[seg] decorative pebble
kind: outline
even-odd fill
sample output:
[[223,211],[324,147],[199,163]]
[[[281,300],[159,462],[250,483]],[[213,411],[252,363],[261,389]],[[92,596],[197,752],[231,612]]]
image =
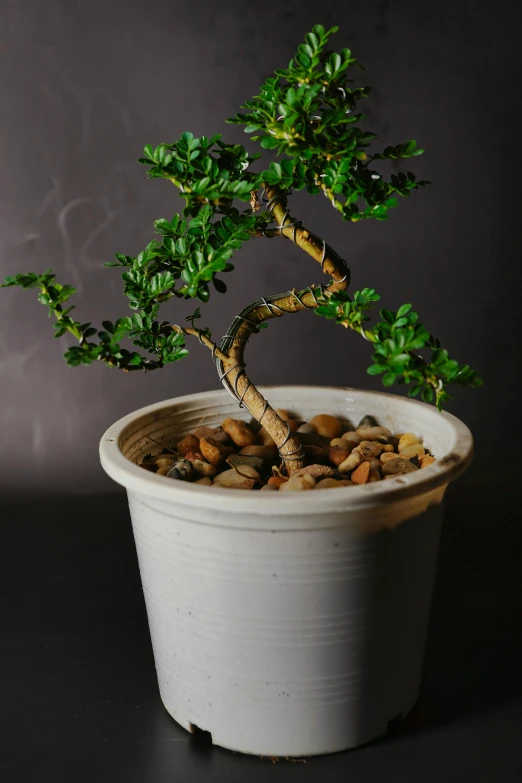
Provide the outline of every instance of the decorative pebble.
[[197,459],[192,460],[192,465],[196,474],[200,477],[208,477],[213,478],[217,473],[217,467],[203,460]]
[[415,456],[419,457],[425,455],[425,450],[423,446],[419,443],[415,443],[405,447],[399,452],[401,456],[407,459],[410,459]]
[[[330,446],[327,451],[328,460],[332,465],[338,466],[344,462],[350,454],[350,450],[339,446]],[[335,439],[341,441],[342,444],[342,439]]]
[[254,469],[247,465],[243,465],[238,470],[234,469],[227,470],[216,475],[212,484],[228,488],[239,489],[253,489],[254,485],[260,481],[259,473]]
[[[300,469],[289,467],[290,477],[279,475],[281,459],[274,441],[263,427],[256,431],[254,420],[249,424],[242,420],[226,418],[221,427],[200,426],[177,443],[177,452],[170,453],[165,447],[160,455],[148,454],[139,464],[143,468],[163,476],[218,488],[259,489],[265,491],[323,489],[364,484],[393,478],[434,464],[436,460],[412,432],[394,434],[387,428],[380,426],[372,415],[363,417],[356,430],[350,430],[340,435],[343,425],[336,417],[328,414],[318,414],[302,425],[285,409],[275,409],[279,416],[290,424],[292,433],[296,432],[305,455],[306,467]],[[275,474],[267,479],[267,474],[273,464]],[[345,427],[351,423],[343,420]]]
[[360,427],[356,430],[356,434],[363,440],[370,441],[386,440],[392,436],[392,432],[387,428],[376,426],[366,426],[364,427]]
[[398,447],[398,452],[401,453],[403,449],[418,442],[417,436],[413,433],[408,432],[401,435],[399,440]]
[[241,465],[248,465],[261,474],[265,472],[267,466],[266,461],[259,457],[251,455],[237,454],[230,454],[227,459],[227,463],[233,467],[238,467],[241,472],[242,470]]
[[373,416],[369,415],[365,415],[360,421],[357,427],[357,429],[364,427],[375,427],[379,426],[377,420]]
[[257,438],[261,444],[268,446],[276,447],[275,442],[271,436],[262,425],[257,432]]
[[224,461],[227,456],[231,453],[231,450],[220,442],[211,437],[206,438],[201,438],[199,445],[200,450],[204,458],[211,464],[216,465]]
[[322,478],[326,478],[333,477],[335,473],[334,469],[329,466],[325,465],[317,464],[312,464],[314,465],[309,465],[292,473],[291,477],[298,476],[309,475],[314,477],[314,479]]
[[306,456],[307,460],[317,464],[322,464],[328,462],[327,450],[319,446],[315,445],[304,445],[303,449]]
[[344,486],[344,482],[331,478],[326,478],[321,480],[316,484],[315,488],[316,490],[321,489],[337,488],[341,488]]
[[267,461],[273,461],[278,459],[278,451],[276,446],[252,445],[242,448],[239,452],[239,454],[249,456],[255,456]]
[[173,466],[169,468],[167,475],[170,478],[185,481],[189,481],[192,479],[194,472],[193,464],[187,460],[183,459],[177,461]]
[[273,476],[268,479],[268,484],[276,486],[278,488],[280,488],[280,486],[288,481],[288,479],[280,476]]
[[256,442],[256,436],[244,421],[227,418],[222,423],[222,427],[224,431],[237,447],[238,446],[242,448],[249,445],[254,445]]
[[341,424],[337,418],[328,414],[320,414],[311,418],[308,423],[314,428],[315,432],[326,437],[330,440],[337,437],[341,434]]
[[193,434],[200,439],[200,438],[204,437],[206,438],[211,437],[215,440],[219,441],[225,445],[229,445],[231,442],[229,438],[222,428],[223,427],[214,427],[202,426],[195,429]]
[[367,483],[369,478],[370,472],[370,463],[366,461],[360,464],[351,474],[351,480],[354,484],[358,485]]
[[398,456],[393,459],[389,460],[383,464],[382,471],[384,475],[396,475],[410,473],[419,469],[407,459],[406,459],[401,456]]
[[358,451],[353,451],[348,457],[338,468],[339,472],[344,473],[350,472],[359,466],[363,461],[363,459]]
[[297,491],[310,490],[314,488],[316,483],[315,478],[310,474],[292,476],[288,481],[281,485],[279,491]]
[[155,464],[160,467],[170,466],[174,464],[176,460],[172,457],[167,455],[160,455],[155,458]]
[[324,449],[328,448],[330,444],[331,439],[316,433],[295,433],[301,443],[304,445],[310,445],[319,446]]
[[184,457],[189,452],[194,452],[199,451],[199,443],[200,439],[193,434],[189,434],[179,441],[177,445],[177,450],[180,457]]
[[362,440],[360,436],[354,431],[348,431],[341,436],[343,440],[347,441],[348,443],[352,445],[352,448],[358,445]]
[[373,441],[362,441],[355,449],[361,456],[363,460],[374,458],[378,458],[380,456],[382,449],[381,445],[377,442]]

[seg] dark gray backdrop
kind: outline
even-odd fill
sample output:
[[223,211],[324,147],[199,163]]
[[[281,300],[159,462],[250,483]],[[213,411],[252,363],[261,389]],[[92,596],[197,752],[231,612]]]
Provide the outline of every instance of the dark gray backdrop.
[[[434,185],[403,202],[387,223],[344,224],[323,199],[298,196],[295,212],[343,254],[351,266],[354,287],[376,286],[391,309],[408,300],[456,358],[476,366],[486,381],[484,389],[459,391],[449,409],[464,419],[477,435],[477,459],[460,486],[507,493],[518,467],[499,453],[499,438],[516,438],[518,393],[514,377],[516,287],[519,263],[520,186],[517,177],[520,4],[443,0],[436,3],[412,1],[343,2],[292,0],[276,4],[150,0],[74,2],[70,0],[1,0],[0,5],[1,188],[0,275],[52,267],[63,281],[78,286],[76,317],[94,322],[127,314],[118,271],[101,267],[117,251],[133,254],[153,237],[152,220],[175,213],[182,203],[167,182],[146,180],[145,169],[135,162],[144,144],[172,140],[188,129],[199,135],[223,131],[228,138],[247,142],[242,130],[224,122],[275,67],[285,65],[306,31],[316,22],[341,25],[336,44],[350,46],[366,68],[365,80],[374,87],[374,99],[367,105],[368,125],[379,132],[384,143],[415,138],[428,154],[414,161],[415,171]],[[70,370],[61,358],[65,344],[53,340],[51,322],[32,292],[0,291],[0,485],[3,491],[96,491],[112,487],[98,465],[97,446],[100,434],[116,419],[138,407],[176,395],[214,388],[218,383],[208,353],[194,343],[189,359],[161,372],[128,375],[99,366]],[[362,339],[308,313],[276,322],[250,344],[248,359],[252,377],[259,383],[316,383],[380,388],[380,382],[365,375],[370,351]],[[227,298],[214,295],[203,320],[220,336],[236,312],[258,296],[322,280],[317,265],[286,241],[252,241],[239,256]],[[173,320],[181,320],[187,308],[169,311]]]

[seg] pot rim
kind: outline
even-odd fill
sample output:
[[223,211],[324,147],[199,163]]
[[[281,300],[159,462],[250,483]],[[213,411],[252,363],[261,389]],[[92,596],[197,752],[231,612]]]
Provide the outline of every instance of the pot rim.
[[304,385],[275,385],[258,387],[261,393],[268,397],[276,390],[297,393],[304,389],[324,392],[329,390],[368,395],[370,397],[386,397],[401,401],[404,405],[421,407],[444,418],[453,429],[456,438],[452,450],[427,468],[389,480],[362,485],[306,493],[306,503],[295,502],[303,497],[302,493],[250,492],[192,484],[188,482],[177,481],[146,471],[123,455],[121,445],[125,440],[127,428],[139,417],[188,402],[196,396],[201,403],[207,398],[215,398],[216,394],[227,396],[226,390],[214,390],[176,397],[143,407],[121,418],[108,428],[100,440],[99,453],[102,467],[112,479],[132,492],[181,505],[247,514],[253,516],[267,516],[316,515],[322,511],[330,513],[357,511],[424,494],[446,485],[466,470],[473,458],[473,436],[469,429],[460,419],[447,412],[439,413],[433,405],[399,395],[341,386]]

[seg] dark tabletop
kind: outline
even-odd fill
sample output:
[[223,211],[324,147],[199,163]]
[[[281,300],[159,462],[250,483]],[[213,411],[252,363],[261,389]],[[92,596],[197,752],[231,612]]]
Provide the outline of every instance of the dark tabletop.
[[125,495],[1,501],[1,575],[0,672],[1,679],[0,780],[4,783],[152,783],[210,781],[327,781],[410,783],[513,783],[522,781],[522,669],[520,524],[509,497],[496,503],[473,497],[469,491],[449,492],[420,699],[412,714],[388,736],[356,750],[313,759],[274,762],[225,751],[191,735],[170,719],[159,698],[138,569]]

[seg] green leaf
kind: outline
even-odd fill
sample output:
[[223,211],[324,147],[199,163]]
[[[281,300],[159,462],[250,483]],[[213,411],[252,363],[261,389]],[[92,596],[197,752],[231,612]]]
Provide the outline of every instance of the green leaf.
[[411,310],[412,306],[411,304],[406,304],[401,306],[397,312],[397,318],[401,318],[404,316]]

